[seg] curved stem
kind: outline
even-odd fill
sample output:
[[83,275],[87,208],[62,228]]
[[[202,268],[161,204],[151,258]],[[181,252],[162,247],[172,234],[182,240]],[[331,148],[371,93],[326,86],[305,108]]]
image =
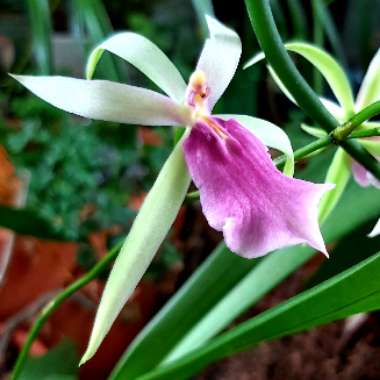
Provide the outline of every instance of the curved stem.
[[380,101],[376,101],[378,102],[375,102],[363,109],[352,117],[350,121],[354,128],[358,127],[360,125],[364,122],[380,114]]
[[101,259],[90,271],[64,289],[53,298],[42,310],[34,323],[26,341],[19,354],[11,376],[9,380],[14,380],[18,379],[24,366],[28,353],[33,342],[37,337],[44,324],[47,320],[60,305],[74,293],[91,281],[107,268],[110,263],[115,259],[121,247],[122,241],[110,250],[108,254]]
[[[333,139],[329,134],[328,136],[320,138],[301,148],[296,150],[294,153],[294,161],[298,161],[315,152],[333,143]],[[273,160],[276,165],[276,166],[280,166],[284,164],[286,161],[286,157],[287,156],[283,155]]]
[[380,128],[374,128],[372,129],[357,131],[352,132],[347,138],[349,139],[358,138],[371,137],[380,136]]
[[344,140],[350,136],[354,130],[364,122],[373,117],[380,114],[380,101],[378,101],[368,106],[355,115],[348,121],[341,126],[337,128],[331,133],[334,138],[339,145],[339,142]]
[[[317,96],[306,82],[299,72],[290,58],[284,46],[276,26],[271,12],[269,0],[245,0],[246,5],[253,28],[266,58],[275,71],[278,76],[295,99],[303,111],[311,117],[324,129],[328,132],[332,132],[338,125],[338,123],[322,104]],[[359,162],[377,178],[380,179],[380,166],[374,158],[359,145],[354,141],[344,141],[339,144],[358,162]]]

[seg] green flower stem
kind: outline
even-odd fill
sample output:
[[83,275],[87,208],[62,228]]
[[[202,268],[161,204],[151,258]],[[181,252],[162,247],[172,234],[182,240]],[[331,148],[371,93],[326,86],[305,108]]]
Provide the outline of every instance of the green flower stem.
[[357,131],[352,132],[348,137],[348,139],[356,138],[371,137],[380,136],[380,128],[374,128],[372,129]]
[[28,338],[19,354],[11,376],[9,380],[14,380],[18,379],[24,366],[26,360],[31,346],[34,341],[37,337],[44,324],[48,319],[60,305],[74,293],[81,288],[97,277],[99,274],[107,269],[109,265],[116,257],[121,247],[123,242],[120,242],[111,249],[106,256],[105,256],[88,272],[59,293],[44,307],[35,321],[28,335]]
[[[284,46],[274,21],[271,10],[269,0],[245,0],[246,5],[251,22],[258,40],[269,64],[271,65],[280,79],[295,99],[303,111],[316,121],[323,129],[330,133],[338,126],[338,123],[322,104],[317,96],[306,82],[299,72],[290,58]],[[360,163],[377,178],[380,179],[380,166],[375,159],[358,144],[354,140],[340,142],[340,144],[354,159]]]
[[[328,135],[328,136],[320,138],[305,146],[299,149],[294,152],[294,161],[298,161],[319,150],[326,147],[331,144],[332,144],[334,140],[333,139],[331,135]],[[275,161],[274,162],[278,167],[283,165],[286,161],[286,156],[283,155],[273,160]]]
[[378,115],[380,115],[380,101],[377,101],[363,109],[352,117],[350,121],[351,123],[354,127],[355,128],[359,126],[364,122]]
[[380,114],[380,100],[370,105],[365,108],[358,113],[353,116],[349,121],[345,123],[341,126],[337,128],[332,132],[332,136],[334,137],[337,142],[344,140],[351,135],[354,130],[364,122],[370,119],[375,116]]

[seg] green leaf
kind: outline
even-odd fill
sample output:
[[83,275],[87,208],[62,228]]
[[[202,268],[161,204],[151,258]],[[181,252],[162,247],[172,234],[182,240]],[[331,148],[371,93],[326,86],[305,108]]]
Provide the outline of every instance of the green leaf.
[[292,298],[273,308],[243,323],[171,364],[159,368],[137,379],[142,380],[174,379],[179,380],[188,378],[210,363],[224,357],[247,349],[267,340],[273,340],[285,336],[295,334],[302,331],[361,312],[366,312],[378,309],[380,305],[380,285],[377,275],[380,270],[380,253],[379,253],[321,284]]
[[[81,35],[81,40],[84,41],[89,38],[92,45],[98,44],[114,31],[105,8],[101,0],[74,0],[72,8],[72,19],[77,24],[79,33],[83,33],[86,29],[86,35]],[[110,57],[105,57],[103,69],[104,76],[111,80],[115,81],[120,80],[121,77],[119,69],[115,61]]]
[[310,126],[305,124],[301,124],[301,129],[303,130],[310,135],[317,138],[322,138],[327,136],[327,132],[322,129],[315,127]]
[[334,189],[325,194],[321,201],[319,211],[319,217],[321,221],[324,221],[330,214],[336,206],[340,199],[351,176],[351,166],[349,161],[349,157],[343,149],[338,148],[330,165],[326,176],[325,183],[330,183],[336,185]]
[[28,0],[27,2],[33,42],[33,52],[38,68],[38,74],[48,75],[53,73],[52,47],[51,44],[51,27],[49,3],[49,0]]
[[[221,254],[225,248],[220,247],[194,274],[188,281],[138,336],[121,359],[111,376],[109,380],[126,380],[133,379],[158,365],[180,343],[182,339],[188,342],[187,348],[191,350],[190,344],[195,342],[186,335],[200,336],[197,331],[198,327],[205,331],[208,324],[207,338],[218,332],[291,273],[310,258],[314,253],[310,248],[302,247],[289,248],[268,256],[261,260],[248,261],[225,253]],[[334,241],[349,233],[364,221],[378,216],[380,209],[376,196],[378,190],[371,188],[365,190],[352,183],[345,193],[341,202],[329,219],[323,229],[327,241]],[[216,310],[225,310],[224,314],[217,314]],[[260,278],[262,283],[256,283]]]
[[[311,44],[299,42],[294,42],[290,43],[286,43],[285,46],[288,50],[301,55],[318,69],[327,81],[338,101],[344,110],[347,117],[353,115],[354,111],[354,102],[351,87],[344,71],[337,61],[327,53],[321,49]],[[244,66],[245,69],[265,58],[264,53],[259,53],[249,60]],[[277,83],[279,80],[277,77],[276,79]]]
[[130,346],[112,373],[109,380],[132,380],[149,369],[154,368],[176,344],[192,327],[196,322],[202,318],[213,305],[227,293],[229,289],[254,267],[257,261],[250,261],[242,258],[229,251],[224,244],[220,244],[211,254],[202,265],[149,323]]
[[40,215],[34,210],[23,208],[16,208],[8,206],[0,205],[0,225],[13,231],[20,234],[33,236],[45,239],[64,240],[70,240],[66,234],[58,228],[57,228],[48,220]]
[[134,66],[141,71],[159,87],[171,97],[179,102],[183,102],[186,89],[186,84],[178,70],[170,60],[156,45],[146,38],[138,34],[130,32],[124,32],[112,36],[97,46],[91,53],[88,59],[86,70],[86,78],[91,79],[94,73],[96,66],[104,51],[106,50],[122,58]]
[[245,115],[225,114],[220,115],[214,115],[226,120],[232,118],[236,120],[249,130],[264,144],[285,154],[286,156],[286,162],[284,168],[285,175],[293,176],[294,172],[294,156],[291,143],[286,133],[279,127],[263,119]]
[[147,269],[174,221],[187,192],[190,183],[190,179],[183,156],[182,139],[175,147],[162,168],[154,184],[146,198],[135,220],[111,271],[102,296],[87,349],[81,360],[81,365],[93,356],[111,327],[114,321]]
[[43,356],[38,358],[31,358],[27,361],[23,371],[22,371],[18,380],[73,380],[77,379],[77,354],[74,345],[68,341],[64,341]]

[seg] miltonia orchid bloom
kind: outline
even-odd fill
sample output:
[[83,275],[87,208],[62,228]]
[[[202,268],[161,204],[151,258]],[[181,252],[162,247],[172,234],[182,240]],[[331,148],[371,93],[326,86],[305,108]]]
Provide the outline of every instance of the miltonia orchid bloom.
[[[342,124],[350,119],[354,113],[360,112],[364,108],[375,102],[380,100],[380,48],[376,53],[369,66],[355,100],[354,99],[351,87],[348,79],[338,62],[326,52],[315,46],[307,43],[299,42],[293,42],[285,44],[288,50],[301,55],[318,69],[329,85],[339,104],[322,97],[320,99],[323,104],[334,117]],[[352,172],[354,179],[360,186],[364,187],[373,186],[380,189],[380,182],[368,171],[364,167],[347,155],[339,148],[337,152],[336,157],[342,154],[341,162],[348,163]],[[368,138],[357,139],[364,147],[371,154],[380,161],[380,137],[366,137]],[[270,72],[276,82],[284,93],[293,103],[298,104],[288,92],[273,70],[269,67]],[[259,53],[247,62],[244,67],[249,67],[260,61],[265,57],[263,53]],[[321,137],[327,133],[316,128],[309,128],[305,126],[305,130],[316,137]],[[380,123],[367,121],[357,128],[360,129],[368,129],[380,127]],[[380,218],[375,227],[369,235],[371,238],[380,234]]]
[[244,257],[257,257],[279,248],[300,243],[306,243],[326,254],[326,249],[318,224],[318,204],[323,194],[332,187],[326,184],[315,184],[286,176],[275,167],[264,143],[287,153],[292,150],[285,134],[277,127],[260,119],[239,115],[211,115],[212,109],[227,87],[237,68],[241,53],[241,43],[237,34],[211,17],[206,17],[211,36],[205,43],[196,68],[187,86],[179,72],[159,48],[142,36],[129,32],[114,35],[99,46],[90,57],[87,73],[90,78],[102,52],[107,50],[127,60],[145,74],[170,97],[142,88],[100,80],[85,80],[62,77],[13,76],[22,84],[38,96],[57,107],[84,117],[130,124],[184,126],[189,129],[183,141],[183,152],[191,177],[199,190],[202,209],[210,225],[217,230],[223,232],[226,243],[231,250]]

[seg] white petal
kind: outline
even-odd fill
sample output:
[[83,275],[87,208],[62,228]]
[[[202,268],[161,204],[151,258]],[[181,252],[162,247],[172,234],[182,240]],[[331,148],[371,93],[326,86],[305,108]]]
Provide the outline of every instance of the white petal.
[[372,237],[376,237],[376,236],[380,235],[380,219],[379,219],[374,228],[368,236],[372,238]]
[[375,55],[370,63],[363,81],[358,93],[356,103],[357,109],[359,110],[367,106],[376,101],[380,100],[380,48]]
[[169,98],[156,92],[141,88],[103,80],[87,80],[56,76],[27,76],[11,75],[17,80],[36,95],[51,104],[65,111],[93,119],[132,124],[155,125],[182,125],[190,123],[190,111],[184,106],[179,105]]
[[206,16],[206,18],[210,34],[210,38],[207,39],[200,56],[197,66],[197,70],[201,70],[205,73],[210,91],[208,102],[210,110],[212,109],[227,87],[234,75],[237,68],[241,53],[241,42],[239,36],[232,30],[226,27],[210,16]]
[[294,157],[291,143],[286,133],[279,127],[265,120],[245,115],[225,114],[220,115],[213,115],[225,120],[234,119],[254,134],[265,145],[275,149],[285,154],[287,159],[284,169],[284,172],[288,175],[292,176],[294,172]]
[[86,73],[87,78],[91,79],[93,75],[96,65],[105,50],[106,50],[124,59],[141,71],[168,95],[175,100],[179,102],[183,101],[186,88],[186,84],[178,70],[166,55],[153,43],[148,39],[138,34],[130,32],[125,32],[114,35],[103,42],[94,49],[89,57],[87,64]]
[[190,183],[190,179],[183,155],[182,144],[185,136],[176,146],[162,168],[153,186],[147,196],[137,216],[114,264],[106,284],[97,312],[89,343],[86,351],[81,360],[81,365],[91,358],[95,353],[124,305],[131,295],[147,269],[174,221],[187,192]]

